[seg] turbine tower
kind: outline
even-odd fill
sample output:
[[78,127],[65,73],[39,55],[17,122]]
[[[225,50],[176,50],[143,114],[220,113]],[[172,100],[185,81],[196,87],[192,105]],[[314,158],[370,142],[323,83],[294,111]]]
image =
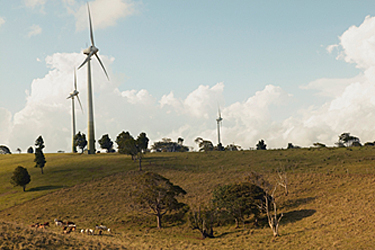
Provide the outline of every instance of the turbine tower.
[[217,125],[218,141],[218,145],[221,145],[220,132],[220,123],[222,122],[223,118],[221,116],[220,107],[218,110],[219,117],[215,120],[217,121]]
[[78,68],[79,69],[87,63],[87,73],[88,81],[87,79],[88,93],[88,132],[87,130],[88,136],[88,154],[95,154],[95,139],[94,122],[93,99],[92,91],[91,72],[91,67],[90,63],[92,55],[95,55],[106,75],[109,81],[109,78],[105,68],[97,53],[99,50],[95,45],[94,40],[93,31],[90,12],[89,5],[87,2],[88,9],[89,19],[90,34],[91,46],[82,51],[87,56],[85,60]]
[[77,97],[79,103],[82,111],[83,113],[83,109],[78,95],[79,93],[79,91],[77,89],[76,70],[74,68],[74,89],[67,98],[68,99],[72,99],[72,153],[76,153],[77,151],[75,146],[74,145],[74,138],[76,134],[76,128],[75,111],[75,103],[74,98]]

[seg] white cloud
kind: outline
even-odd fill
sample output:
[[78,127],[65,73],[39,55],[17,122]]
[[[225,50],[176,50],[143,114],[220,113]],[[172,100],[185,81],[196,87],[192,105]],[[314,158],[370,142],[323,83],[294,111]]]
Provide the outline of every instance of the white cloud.
[[40,6],[40,12],[43,13],[44,13],[44,7],[46,3],[47,0],[24,0],[24,2],[27,8],[28,7],[34,9],[35,7]]
[[[116,25],[117,20],[131,15],[136,12],[135,7],[135,3],[131,1],[121,0],[113,0],[109,1],[105,0],[96,0],[89,3],[91,18],[93,25],[94,29],[102,29],[107,27]],[[76,20],[76,30],[83,30],[89,28],[88,21],[88,13],[87,4],[85,4],[80,6],[78,10],[74,13]]]
[[0,18],[0,27],[5,23],[5,19],[1,17]]
[[335,44],[327,46],[326,51],[327,49],[327,52],[331,54],[332,53],[334,49],[338,49],[339,45],[338,44]]
[[29,37],[35,36],[42,33],[42,28],[38,25],[34,24],[28,29],[30,30],[28,34],[28,38]]
[[344,91],[346,87],[354,82],[362,82],[366,79],[365,78],[363,74],[360,74],[352,78],[345,79],[341,79],[323,78],[315,80],[311,82],[306,85],[299,87],[302,89],[310,90],[314,90],[318,91],[316,95],[333,98],[340,96]]
[[[151,141],[159,140],[164,137],[169,137],[176,141],[178,137],[183,137],[186,145],[195,146],[194,139],[198,136],[211,140],[216,144],[216,126],[217,106],[220,102],[223,117],[222,140],[224,145],[232,143],[238,144],[245,148],[253,147],[260,139],[264,139],[270,148],[285,148],[289,142],[302,146],[311,146],[315,141],[334,146],[340,133],[349,132],[358,137],[364,142],[375,140],[375,82],[375,57],[371,56],[375,53],[375,42],[368,30],[375,25],[375,19],[368,17],[359,27],[350,27],[340,38],[340,48],[346,62],[355,63],[363,72],[352,79],[318,79],[300,88],[310,90],[316,90],[318,95],[324,96],[327,100],[324,104],[301,109],[296,113],[285,114],[283,120],[275,120],[274,115],[275,110],[283,112],[291,105],[296,105],[296,99],[277,85],[268,85],[256,93],[249,93],[246,101],[233,103],[226,106],[222,105],[224,97],[224,83],[217,83],[213,86],[201,85],[185,96],[177,96],[172,92],[167,93],[158,100],[145,89],[121,91],[117,88],[120,84],[112,73],[111,64],[115,59],[100,55],[112,81],[107,81],[106,77],[96,60],[92,60],[96,130],[97,140],[102,135],[108,133],[113,140],[123,129],[136,136],[141,132],[146,132]],[[86,57],[80,53],[56,53],[45,58],[46,63],[50,70],[43,78],[34,80],[31,84],[31,90],[27,97],[26,107],[13,116],[6,110],[0,108],[1,143],[8,143],[11,148],[28,148],[41,133],[46,140],[46,151],[53,152],[60,149],[70,150],[71,134],[71,103],[66,98],[73,88],[73,65],[79,65]],[[87,96],[86,87],[86,66],[78,71],[78,87],[85,114],[84,116],[77,107],[77,130],[86,133]]]
[[11,122],[12,116],[10,112],[4,108],[1,108],[0,106],[0,137],[2,140],[1,142],[0,140],[0,145],[8,145],[9,141],[9,135],[11,132]]

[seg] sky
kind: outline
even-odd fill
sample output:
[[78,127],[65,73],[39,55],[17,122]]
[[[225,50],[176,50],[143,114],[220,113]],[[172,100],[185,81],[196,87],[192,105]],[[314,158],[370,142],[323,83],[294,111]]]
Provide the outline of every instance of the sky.
[[[90,45],[87,2],[89,3],[94,31],[94,40],[109,76],[108,80],[96,59],[92,59],[96,140],[106,133],[114,141],[119,133],[127,130],[135,137],[144,131],[153,143],[167,137],[175,141],[182,136],[185,145],[197,148],[194,139],[200,137],[217,144],[216,120],[219,107],[223,118],[221,134],[223,146],[234,143],[245,149],[253,148],[262,138],[269,149],[286,148],[288,143],[308,148],[316,142],[334,146],[341,133],[348,132],[360,138],[362,143],[375,141],[375,47],[375,2],[347,0],[318,1],[276,0],[263,1],[243,0],[226,1],[194,0],[185,1],[163,0],[95,0],[91,1],[71,0],[0,0],[0,145],[7,145],[14,153],[19,147],[24,153],[40,134],[44,137],[47,152],[70,151],[72,133],[71,116],[71,99],[66,99],[73,88],[73,71],[86,59],[82,51]],[[76,104],[77,130],[87,134],[87,66],[77,70],[77,79],[83,111]]]

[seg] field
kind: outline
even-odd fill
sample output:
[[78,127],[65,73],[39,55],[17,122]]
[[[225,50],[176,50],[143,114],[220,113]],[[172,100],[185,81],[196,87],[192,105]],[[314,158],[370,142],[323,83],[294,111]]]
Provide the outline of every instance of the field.
[[[254,226],[250,218],[243,227],[235,228],[234,224],[226,224],[215,227],[215,238],[202,240],[198,231],[191,230],[185,221],[170,220],[163,222],[163,230],[156,229],[156,219],[141,213],[134,207],[130,197],[134,177],[140,173],[137,162],[133,162],[130,157],[118,154],[101,154],[91,155],[69,154],[46,154],[47,163],[42,176],[40,169],[33,168],[34,155],[24,154],[0,155],[0,249],[372,249],[374,244],[375,218],[373,211],[375,204],[375,170],[374,166],[375,154],[375,147],[359,147],[357,148],[332,148],[198,153],[151,153],[146,155],[142,165],[143,171],[151,171],[161,174],[186,190],[188,194],[180,200],[193,208],[197,204],[209,203],[213,189],[219,185],[244,181],[251,171],[260,172],[272,182],[277,177],[275,169],[285,169],[288,177],[289,187],[289,195],[285,196],[281,186],[277,191],[278,212],[283,214],[279,231],[280,236],[274,238],[266,220],[262,219],[258,227]],[[88,235],[75,232],[68,234],[62,234],[62,229],[53,225],[49,228],[36,230],[28,225],[38,222],[53,222],[54,218],[74,221],[79,229],[94,228],[96,224],[104,224],[111,228],[112,232],[101,235]],[[9,183],[12,172],[18,166],[26,167],[31,175],[31,181],[23,193],[21,187],[14,187]]]

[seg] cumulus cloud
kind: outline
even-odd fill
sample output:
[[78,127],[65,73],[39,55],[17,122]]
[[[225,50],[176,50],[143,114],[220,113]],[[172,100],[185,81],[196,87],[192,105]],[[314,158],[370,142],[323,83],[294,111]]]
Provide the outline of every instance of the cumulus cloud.
[[0,18],[0,27],[5,23],[5,19],[1,17]]
[[[105,0],[96,0],[90,3],[90,11],[93,24],[95,29],[102,29],[107,27],[116,25],[117,20],[134,14],[136,10],[135,3],[129,0],[113,0],[109,1]],[[70,11],[75,14],[76,22],[76,30],[80,31],[88,28],[88,14],[87,5],[85,4],[79,7],[78,12]]]
[[346,78],[341,79],[339,78],[335,79],[331,78],[323,78],[315,80],[311,82],[306,85],[300,86],[301,89],[309,90],[313,90],[317,91],[317,95],[321,96],[326,97],[334,98],[342,95],[342,94],[345,90],[346,87],[355,82],[362,82],[366,79],[362,73],[354,77],[346,79]]
[[35,7],[40,6],[40,9],[41,13],[44,13],[44,6],[46,2],[46,0],[24,0],[24,3],[26,6],[27,7],[34,9]]
[[173,92],[171,92],[167,95],[163,95],[159,102],[161,107],[166,109],[169,114],[173,110],[178,113],[184,114],[188,114],[194,117],[199,118],[209,118],[209,113],[217,109],[218,101],[222,99],[224,85],[221,81],[212,87],[201,85],[195,90],[187,96],[185,100],[175,98]]
[[[114,59],[101,54],[102,60],[108,71],[111,81],[108,81],[100,66],[96,60],[92,60],[92,67],[94,95],[95,125],[97,141],[103,134],[109,134],[113,141],[121,131],[128,131],[135,136],[142,132],[146,132],[152,143],[165,137],[175,140],[179,137],[183,137],[187,146],[195,146],[194,139],[199,136],[217,143],[216,123],[218,103],[220,104],[223,118],[222,141],[224,145],[232,143],[238,144],[245,148],[253,147],[261,139],[265,140],[269,148],[285,148],[289,142],[302,146],[311,146],[315,141],[334,146],[339,134],[347,131],[364,141],[375,141],[375,94],[375,56],[375,37],[369,31],[375,24],[375,18],[367,17],[359,27],[352,26],[340,36],[340,52],[346,62],[354,64],[363,71],[358,76],[348,79],[318,79],[300,87],[308,92],[326,97],[325,103],[301,109],[294,113],[286,113],[291,105],[296,105],[296,99],[281,87],[274,84],[267,85],[255,93],[249,93],[246,101],[223,105],[225,84],[221,82],[198,86],[195,90],[185,96],[177,96],[172,92],[167,93],[157,100],[147,89],[119,91],[120,83],[110,69]],[[11,148],[28,148],[40,134],[44,136],[46,143],[46,151],[51,152],[62,149],[69,150],[71,141],[71,103],[66,98],[73,88],[73,65],[79,65],[86,57],[80,53],[56,53],[46,57],[45,62],[50,71],[43,78],[33,80],[25,108],[13,115],[8,111],[0,108],[1,143],[8,143]],[[77,130],[86,133],[87,117],[86,66],[77,72],[78,86],[84,110],[84,115],[77,107]],[[274,119],[275,110],[285,115],[281,120]]]
[[29,28],[28,37],[30,37],[35,36],[42,33],[42,28],[38,25],[34,24]]

